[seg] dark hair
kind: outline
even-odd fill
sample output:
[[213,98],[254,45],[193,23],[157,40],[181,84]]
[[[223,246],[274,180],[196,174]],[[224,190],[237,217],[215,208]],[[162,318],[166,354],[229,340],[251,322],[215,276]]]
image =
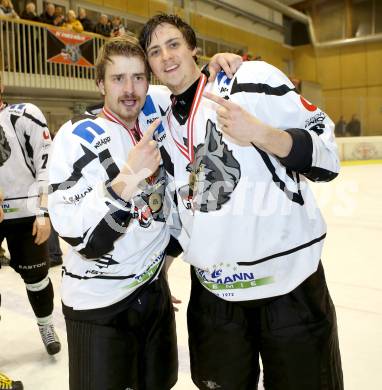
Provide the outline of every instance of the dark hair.
[[[153,31],[160,25],[166,23],[175,26],[182,34],[190,49],[192,50],[197,47],[197,42],[195,33],[191,26],[184,21],[178,16],[173,14],[160,13],[154,16],[147,21],[143,27],[139,35],[139,41],[142,48],[146,51],[151,42]],[[197,56],[194,56],[195,61]]]
[[137,57],[141,59],[144,63],[145,67],[145,71],[148,81],[150,80],[150,69],[148,65],[146,55],[139,44],[138,39],[130,35],[126,35],[121,36],[112,38],[106,41],[104,45],[101,48],[98,54],[95,66],[96,68],[96,81],[97,85],[102,80],[104,80],[105,75],[105,71],[107,62],[111,62],[111,56],[116,55],[120,55],[128,57]]

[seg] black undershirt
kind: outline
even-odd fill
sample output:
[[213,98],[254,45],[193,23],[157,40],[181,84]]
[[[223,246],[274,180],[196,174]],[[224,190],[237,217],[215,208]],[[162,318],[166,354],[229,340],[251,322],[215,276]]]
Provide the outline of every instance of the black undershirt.
[[198,78],[187,90],[182,93],[178,95],[171,95],[172,109],[173,114],[175,118],[180,125],[184,125],[188,119],[193,101],[197,88],[200,78]]
[[[200,78],[200,76],[187,90],[182,93],[178,95],[171,94],[171,98],[172,104],[172,111],[175,118],[180,125],[184,125],[188,119],[194,98]],[[208,77],[210,76],[207,67],[204,67],[201,72]]]

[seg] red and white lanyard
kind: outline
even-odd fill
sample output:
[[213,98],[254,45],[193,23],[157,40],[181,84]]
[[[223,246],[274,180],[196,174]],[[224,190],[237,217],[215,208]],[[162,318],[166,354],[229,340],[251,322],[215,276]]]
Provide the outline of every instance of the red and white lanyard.
[[137,118],[135,125],[135,127],[131,129],[128,128],[124,122],[104,107],[103,106],[102,111],[106,118],[113,122],[117,123],[124,127],[128,132],[131,138],[133,145],[136,145],[142,137],[143,135],[140,129],[139,123]]
[[167,117],[170,133],[177,147],[182,154],[192,163],[194,159],[194,119],[201,100],[204,88],[207,82],[207,76],[202,73],[199,81],[191,108],[189,117],[187,121],[187,146],[182,143],[178,142],[173,133],[171,125],[171,119],[170,115],[173,110],[170,110]]

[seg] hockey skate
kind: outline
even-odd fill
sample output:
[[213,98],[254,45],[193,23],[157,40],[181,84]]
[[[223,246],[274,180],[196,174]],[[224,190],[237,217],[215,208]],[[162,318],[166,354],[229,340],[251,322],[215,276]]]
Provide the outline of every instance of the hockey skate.
[[40,334],[46,349],[49,355],[53,355],[57,353],[61,350],[61,344],[52,324],[50,324],[42,325],[38,324]]
[[23,385],[21,381],[14,381],[5,375],[1,373],[0,374],[0,390],[23,390]]

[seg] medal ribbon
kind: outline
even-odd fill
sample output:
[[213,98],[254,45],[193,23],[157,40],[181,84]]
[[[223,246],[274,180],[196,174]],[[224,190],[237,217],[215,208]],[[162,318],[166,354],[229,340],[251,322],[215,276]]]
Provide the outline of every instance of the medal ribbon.
[[186,147],[183,143],[178,142],[174,136],[171,125],[171,119],[170,115],[172,111],[170,109],[167,119],[169,126],[170,133],[177,147],[182,154],[192,163],[194,159],[194,119],[201,100],[203,91],[205,86],[207,82],[207,76],[202,73],[200,78],[191,108],[189,117],[187,121],[187,143]]
[[[114,115],[104,107],[102,109],[103,114],[110,120],[121,125],[122,126],[127,130],[130,137],[134,146],[139,142],[143,135],[140,129],[138,118],[136,120],[135,127],[131,129],[128,128],[119,118]],[[155,172],[154,174],[146,178],[146,180],[149,184],[153,184],[155,181],[156,177]]]
[[130,137],[134,146],[139,142],[143,135],[140,129],[138,119],[137,117],[136,122],[134,128],[129,129],[124,122],[104,107],[103,106],[102,111],[106,118],[113,122],[117,123],[124,127],[127,130]]

